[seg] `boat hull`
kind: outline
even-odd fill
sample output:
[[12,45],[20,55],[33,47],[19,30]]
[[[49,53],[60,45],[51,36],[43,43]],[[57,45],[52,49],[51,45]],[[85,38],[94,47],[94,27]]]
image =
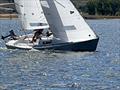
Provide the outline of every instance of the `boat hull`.
[[32,45],[28,44],[28,41],[30,40],[21,40],[17,39],[19,40],[10,40],[5,44],[8,49],[18,49],[27,50],[31,50],[33,45],[32,43]]
[[96,38],[96,39],[86,41],[73,43],[66,43],[52,44],[37,45],[30,46],[32,47],[25,45],[26,46],[22,45],[24,46],[19,45],[15,46],[17,45],[14,45],[14,42],[11,46],[11,44],[6,44],[6,47],[9,49],[16,49],[29,50],[33,49],[40,50],[46,50],[44,49],[51,50],[56,50],[71,51],[95,51],[96,50],[99,39],[100,38]]
[[7,45],[5,46],[9,49],[16,49],[27,50],[31,50],[32,48],[33,47],[29,48],[21,47],[9,45]]
[[82,42],[72,43],[68,43],[54,44],[41,46],[39,45],[34,46],[33,48],[39,50],[44,50],[45,49],[52,50],[50,49],[54,50],[58,50],[71,51],[95,51],[97,47],[99,39],[100,38],[98,38],[91,40]]

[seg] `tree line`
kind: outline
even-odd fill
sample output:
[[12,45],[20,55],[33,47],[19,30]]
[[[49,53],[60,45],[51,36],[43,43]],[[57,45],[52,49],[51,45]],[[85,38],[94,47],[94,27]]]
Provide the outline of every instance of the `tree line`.
[[85,6],[79,6],[78,10],[79,8],[79,12],[80,11],[87,13],[90,15],[107,15],[116,16],[120,16],[120,0],[89,0]]

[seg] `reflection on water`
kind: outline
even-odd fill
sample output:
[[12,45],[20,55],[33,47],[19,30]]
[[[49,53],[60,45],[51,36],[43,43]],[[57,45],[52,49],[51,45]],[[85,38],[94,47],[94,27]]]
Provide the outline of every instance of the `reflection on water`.
[[[75,52],[53,51],[37,51],[31,50],[33,51],[14,50],[10,50],[6,49],[2,40],[0,40],[0,89],[4,90],[120,90],[120,37],[119,39],[120,33],[120,20],[89,20],[87,21],[93,29],[100,37],[100,41],[96,52]],[[0,31],[5,30],[1,33],[4,34],[8,31],[6,31],[7,27],[3,27],[3,25],[7,25],[11,22],[7,21],[9,20],[3,21],[4,20],[0,21]],[[20,29],[18,21],[17,24],[19,26],[16,26],[16,20],[14,20],[13,22],[12,20],[13,27],[14,25],[13,29]]]

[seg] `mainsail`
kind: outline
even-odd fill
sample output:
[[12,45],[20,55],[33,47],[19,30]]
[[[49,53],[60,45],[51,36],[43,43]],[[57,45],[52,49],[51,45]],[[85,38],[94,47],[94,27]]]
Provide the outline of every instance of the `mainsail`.
[[54,36],[61,39],[62,41],[67,42],[77,42],[89,40],[96,38],[96,36],[89,26],[88,25],[84,20],[77,10],[71,2],[70,0],[41,0],[41,3],[46,16],[49,24],[50,24],[52,32],[53,32]]
[[46,19],[44,15],[44,12],[43,11],[39,0],[14,0],[15,4],[18,14],[19,17],[22,23],[22,25],[23,29],[27,30],[42,29],[49,28],[49,26]]

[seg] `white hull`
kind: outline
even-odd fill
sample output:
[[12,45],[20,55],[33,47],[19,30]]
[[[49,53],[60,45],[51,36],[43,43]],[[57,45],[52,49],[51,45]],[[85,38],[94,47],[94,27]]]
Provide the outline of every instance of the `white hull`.
[[7,48],[12,49],[21,49],[30,50],[34,47],[32,46],[39,45],[40,45],[40,42],[42,45],[43,42],[52,40],[53,36],[49,37],[50,38],[46,37],[42,37],[40,41],[39,38],[36,42],[32,43],[31,40],[32,42],[32,36],[34,35],[29,34],[29,36],[28,34],[26,38],[24,35],[22,36],[17,40],[8,40],[8,42],[6,44]]
[[22,42],[18,43],[19,40],[11,40],[6,43],[7,48],[12,49],[28,49],[28,50],[32,49],[32,46],[34,45],[30,45],[27,43],[20,43]]

